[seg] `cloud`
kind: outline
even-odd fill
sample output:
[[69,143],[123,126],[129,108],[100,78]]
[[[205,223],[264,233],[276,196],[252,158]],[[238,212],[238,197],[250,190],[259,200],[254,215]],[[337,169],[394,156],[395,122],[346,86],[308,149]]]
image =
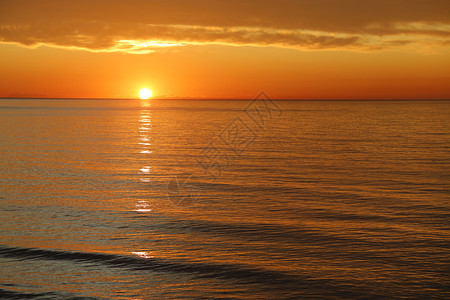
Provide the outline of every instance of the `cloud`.
[[390,49],[406,47],[412,48],[426,44],[435,47],[446,47],[450,38],[449,1],[431,0],[389,0],[370,1],[342,0],[338,2],[333,0],[261,0],[257,1],[245,0],[175,0],[155,1],[133,0],[125,1],[111,0],[69,1],[65,0],[5,1],[0,0],[0,41],[4,43],[15,43],[30,47],[42,45],[97,51],[119,51],[131,53],[149,53],[163,48],[195,45],[220,44],[238,46],[243,45],[285,47],[306,50],[343,50],[364,51]]

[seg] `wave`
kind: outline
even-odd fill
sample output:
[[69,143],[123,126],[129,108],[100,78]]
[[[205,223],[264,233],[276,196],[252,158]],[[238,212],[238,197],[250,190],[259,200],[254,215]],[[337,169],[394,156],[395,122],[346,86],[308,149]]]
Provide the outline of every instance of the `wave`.
[[51,250],[45,249],[16,247],[0,246],[0,257],[11,258],[26,260],[36,260],[41,259],[71,261],[86,263],[98,263],[106,266],[133,269],[134,270],[147,270],[180,273],[194,273],[202,277],[211,277],[231,279],[250,278],[267,281],[267,278],[276,279],[277,282],[292,282],[294,278],[280,272],[276,272],[258,269],[253,269],[235,265],[213,264],[174,261],[152,258],[144,258],[121,255],[101,253],[93,253],[69,251]]
[[[311,292],[312,290],[316,294],[322,294],[326,291],[332,291],[333,295],[341,294],[342,296],[351,297],[354,293],[349,290],[343,290],[342,285],[333,284],[333,281],[322,279],[312,279],[305,276],[292,275],[278,271],[259,269],[240,265],[191,262],[160,259],[135,257],[113,254],[80,252],[18,247],[0,246],[0,257],[17,259],[22,260],[43,260],[70,261],[79,263],[96,264],[100,264],[107,267],[129,269],[135,271],[150,271],[170,273],[181,273],[193,275],[199,278],[230,280],[237,284],[253,284],[262,285],[264,289],[271,290],[277,290],[281,293],[285,292],[291,295],[306,291]],[[29,294],[31,298],[44,296],[39,294]],[[15,292],[3,291],[7,297],[7,294]]]
[[95,300],[99,298],[80,296],[69,296],[62,293],[56,292],[41,292],[37,293],[21,291],[9,290],[0,288],[0,299],[48,299],[81,300]]

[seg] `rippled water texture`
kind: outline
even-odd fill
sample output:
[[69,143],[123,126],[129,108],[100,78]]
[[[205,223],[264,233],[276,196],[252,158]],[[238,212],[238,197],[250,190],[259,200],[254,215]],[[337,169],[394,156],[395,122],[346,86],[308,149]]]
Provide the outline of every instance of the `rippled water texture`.
[[83,297],[129,299],[247,299],[450,298],[448,274],[449,262],[450,101],[272,101],[262,98],[256,101],[87,100],[0,100],[0,297],[50,299]]

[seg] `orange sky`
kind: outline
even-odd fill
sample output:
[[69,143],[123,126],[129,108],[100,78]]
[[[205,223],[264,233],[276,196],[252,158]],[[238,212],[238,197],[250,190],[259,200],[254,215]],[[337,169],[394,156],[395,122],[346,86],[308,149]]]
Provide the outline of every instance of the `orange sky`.
[[120,1],[112,0],[66,1],[62,0],[0,1],[0,97],[43,97],[136,98],[140,88],[147,87],[153,90],[154,98],[252,98],[262,89],[274,98],[320,99],[325,98],[450,98],[450,1],[430,0],[417,1],[399,0],[358,1],[354,0],[258,0],[210,0]]

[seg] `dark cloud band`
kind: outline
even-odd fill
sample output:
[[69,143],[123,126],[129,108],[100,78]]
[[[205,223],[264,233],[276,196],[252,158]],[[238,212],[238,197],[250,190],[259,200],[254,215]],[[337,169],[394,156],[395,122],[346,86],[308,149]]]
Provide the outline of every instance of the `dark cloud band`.
[[225,1],[211,0],[183,1],[179,0],[151,1],[134,0],[125,2],[112,0],[80,1],[64,1],[39,0],[31,1],[16,0],[12,1],[0,1],[0,41],[7,43],[16,43],[27,46],[46,45],[60,47],[72,47],[94,51],[123,51],[135,53],[147,53],[166,46],[184,45],[217,44],[288,47],[306,50],[325,49],[368,50],[402,47],[423,43],[435,46],[446,46],[450,37],[450,21],[447,13],[450,9],[450,2],[434,0],[420,1],[391,0],[369,1],[342,0],[338,2],[330,0],[299,1],[287,0],[269,1],[229,0]]

